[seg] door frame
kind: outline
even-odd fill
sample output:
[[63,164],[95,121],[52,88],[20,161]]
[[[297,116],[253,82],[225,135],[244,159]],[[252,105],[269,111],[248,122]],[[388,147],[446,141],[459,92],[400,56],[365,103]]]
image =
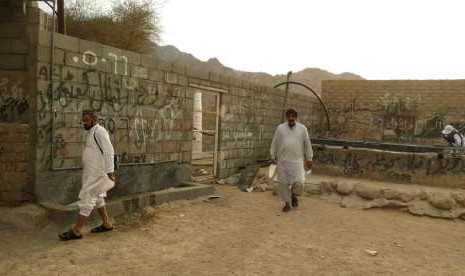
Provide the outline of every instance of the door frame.
[[188,87],[196,89],[201,93],[207,93],[211,95],[215,95],[216,99],[216,116],[214,145],[213,166],[213,176],[218,176],[218,158],[220,139],[220,124],[221,116],[220,111],[221,113],[221,98],[222,94],[228,94],[229,90],[221,88],[208,86],[195,83],[188,82]]

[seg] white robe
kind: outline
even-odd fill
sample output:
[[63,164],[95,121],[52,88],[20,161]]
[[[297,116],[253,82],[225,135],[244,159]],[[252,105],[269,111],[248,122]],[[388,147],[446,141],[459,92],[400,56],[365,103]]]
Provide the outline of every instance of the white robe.
[[[86,142],[82,158],[83,166],[83,178],[82,187],[79,196],[80,201],[78,203],[81,215],[85,216],[89,216],[94,207],[101,208],[105,203],[103,198],[106,197],[106,192],[114,187],[115,183],[107,175],[107,173],[114,172],[114,152],[113,147],[110,141],[109,135],[105,128],[97,124],[86,133]],[[95,138],[103,151],[103,155],[96,143]]]
[[452,143],[452,146],[455,147],[465,147],[465,141],[463,141],[464,138],[462,134],[457,133],[453,135],[454,139],[454,143]]
[[[271,146],[270,153],[272,159],[276,160],[277,164],[277,177],[279,185],[282,189],[277,190],[292,190],[292,185],[297,184],[302,184],[305,180],[304,160],[313,160],[313,151],[307,129],[303,124],[297,123],[291,128],[286,122],[277,127]],[[288,202],[288,194],[287,192],[280,196],[284,201]]]

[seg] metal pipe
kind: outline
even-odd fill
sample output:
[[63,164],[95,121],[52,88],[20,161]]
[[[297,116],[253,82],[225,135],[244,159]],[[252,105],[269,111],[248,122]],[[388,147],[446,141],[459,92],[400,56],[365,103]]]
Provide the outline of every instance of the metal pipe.
[[[54,8],[53,7],[49,2],[54,1],[52,0],[40,0],[42,1],[47,5],[53,10]],[[57,12],[53,11],[52,12],[56,14],[56,13]]]
[[166,160],[162,161],[151,162],[135,163],[124,163],[117,165],[120,166],[129,166],[146,165],[165,164],[168,163],[179,163],[178,161]]
[[281,121],[284,121],[285,117],[285,107],[287,103],[287,99],[289,91],[289,84],[290,78],[292,74],[292,71],[290,71],[287,73],[286,82],[285,91],[285,95],[282,108],[282,116]]
[[284,81],[286,82],[282,82],[274,86],[274,88],[279,88],[277,87],[281,86],[285,84],[287,85],[289,84],[293,84],[301,86],[305,88],[314,94],[317,98],[321,105],[322,105],[325,112],[326,117],[327,121],[327,129],[329,132],[330,128],[330,120],[328,112],[322,100],[318,94],[312,89],[308,86],[302,83],[294,81]]
[[50,48],[51,48],[51,52],[50,77],[50,98],[51,104],[50,102],[51,122],[51,134],[50,132],[51,138],[51,143],[50,148],[51,146],[50,157],[50,163],[53,171],[53,153],[54,143],[53,139],[54,139],[53,133],[54,123],[54,111],[53,104],[54,106],[53,83],[53,73],[54,63],[55,57],[54,59],[55,37],[55,26],[56,6],[56,2],[57,1],[53,0],[53,4],[52,9],[53,9],[52,16],[52,28]]
[[423,145],[405,144],[393,143],[370,141],[361,140],[345,139],[325,138],[311,137],[312,144],[318,145],[333,146],[339,147],[338,146],[349,148],[362,148],[378,150],[389,151],[403,152],[410,153],[441,153],[451,148],[445,146],[435,145]]
[[[124,163],[117,165],[120,167],[126,167],[142,165],[155,165],[159,164],[176,163],[180,163],[177,161],[166,160],[164,161],[149,162],[137,163]],[[57,171],[74,170],[79,170],[84,169],[81,167],[69,167],[65,168],[52,168],[53,171]]]

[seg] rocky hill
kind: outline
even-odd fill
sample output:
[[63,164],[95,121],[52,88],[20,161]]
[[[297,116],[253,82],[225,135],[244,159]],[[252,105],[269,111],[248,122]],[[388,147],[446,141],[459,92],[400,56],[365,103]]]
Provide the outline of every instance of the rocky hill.
[[[159,55],[171,60],[176,63],[183,63],[223,74],[233,75],[256,83],[271,86],[273,86],[285,80],[286,80],[286,74],[278,75],[272,75],[261,72],[248,72],[235,70],[222,64],[217,58],[212,58],[205,62],[201,61],[190,54],[181,51],[173,46],[169,45],[167,46],[157,46],[155,47],[157,55]],[[321,90],[321,80],[336,80],[338,79],[359,80],[364,78],[355,74],[349,73],[336,74],[317,68],[307,68],[298,72],[292,72],[291,80],[302,82],[309,86],[319,94]],[[290,90],[302,93],[309,93],[305,90],[296,86],[291,86]]]

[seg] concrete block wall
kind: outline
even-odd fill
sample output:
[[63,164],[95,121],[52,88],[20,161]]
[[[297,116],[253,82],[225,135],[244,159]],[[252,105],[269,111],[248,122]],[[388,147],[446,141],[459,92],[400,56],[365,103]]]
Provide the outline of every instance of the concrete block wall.
[[[174,63],[167,58],[146,56],[96,43],[58,34],[55,35],[55,57],[53,69],[50,68],[50,33],[42,30],[38,34],[36,71],[37,87],[36,108],[33,112],[37,129],[35,146],[36,150],[36,193],[40,200],[66,202],[75,198],[80,185],[80,170],[84,131],[80,125],[81,111],[85,109],[97,110],[101,116],[101,124],[108,130],[122,165],[116,187],[112,192],[115,196],[162,189],[179,185],[180,181],[189,179],[188,170],[192,155],[193,96],[196,90],[190,86],[197,85],[206,90],[221,90],[220,97],[221,102],[218,176],[227,176],[236,172],[244,166],[269,157],[269,147],[275,128],[280,121],[283,98],[283,92],[206,71],[191,65]],[[291,95],[287,105],[301,110],[302,118],[309,120],[314,98]]]
[[[36,152],[36,192],[41,200],[66,202],[74,197],[80,185],[80,171],[85,132],[80,122],[82,110],[89,109],[96,110],[100,117],[100,124],[107,129],[121,164],[117,186],[113,193],[119,195],[156,190],[178,185],[182,179],[186,180],[184,172],[181,180],[179,171],[185,171],[191,155],[191,129],[193,110],[193,95],[187,92],[186,78],[160,67],[157,62],[146,63],[154,58],[96,43],[62,35],[55,33],[55,58],[53,67],[50,66],[50,32],[40,30],[37,48],[37,63],[36,67],[37,91],[35,116],[37,129]],[[56,174],[55,170],[65,170],[68,174]],[[54,189],[64,196],[57,199]],[[171,169],[159,170],[166,165]],[[49,78],[52,69],[52,79]],[[63,186],[60,182],[68,183]]]
[[0,123],[0,194],[0,205],[12,205],[19,204],[22,202],[33,200],[33,190],[31,185],[31,176],[29,172],[28,157],[29,152],[28,147],[28,124],[12,123]]
[[6,1],[0,0],[0,204],[20,204],[21,202],[33,200],[34,174],[29,161],[34,159],[30,146],[31,138],[29,125],[31,105],[33,101],[31,95],[31,63],[34,52],[31,47],[36,38],[39,21],[38,16],[40,12],[36,9],[30,9],[31,2],[27,2],[27,11],[23,6],[21,1]]
[[447,124],[452,124],[461,129],[465,129],[465,113],[463,107],[465,100],[465,80],[390,80],[384,81],[372,80],[335,80],[322,82],[322,97],[330,112],[332,127],[330,135],[334,137],[421,144],[445,144],[440,137],[440,130]]
[[219,176],[224,177],[236,173],[240,168],[253,163],[258,159],[267,159],[269,156],[269,146],[274,133],[274,130],[280,121],[281,110],[277,104],[283,101],[283,97],[278,93],[281,91],[267,90],[266,93],[261,93],[253,88],[232,87],[228,95],[223,95],[221,99],[221,126],[219,164]]
[[49,76],[50,66],[47,62],[49,55],[49,32],[41,32],[38,48],[46,47],[44,51],[38,53],[37,76],[38,82],[37,113],[39,132],[48,132],[47,127],[53,129],[54,139],[38,141],[40,145],[53,144],[53,163],[47,166],[43,163],[45,169],[52,167],[57,169],[80,167],[84,131],[80,122],[82,110],[89,109],[97,111],[100,116],[100,122],[109,132],[116,151],[121,155],[121,163],[148,163],[160,161],[188,161],[179,150],[183,143],[190,143],[190,127],[192,120],[193,97],[187,91],[185,86],[176,81],[167,82],[168,73],[151,67],[140,67],[140,54],[110,48],[103,45],[56,34],[56,59],[53,68],[53,86],[51,90]]
[[453,188],[465,188],[464,175],[465,177],[465,156],[458,154],[447,154],[444,156],[433,153],[414,153],[392,152],[368,149],[355,149],[357,148],[344,149],[333,147],[314,146],[315,158],[315,166],[314,170],[320,174],[324,174],[352,178],[364,178],[395,183],[409,184]]
[[[284,91],[266,87],[258,86],[248,83],[243,83],[240,87],[232,86],[229,94],[222,95],[221,102],[221,128],[219,162],[219,176],[224,177],[236,173],[242,168],[259,160],[265,160],[269,159],[269,148],[276,128],[278,124],[282,123],[282,117],[285,92]],[[311,136],[319,123],[321,116],[315,111],[314,106],[316,103],[316,98],[290,93],[286,102],[285,110],[292,107],[298,111],[299,115],[299,121],[307,126]]]
[[[55,33],[52,65],[50,24],[47,16],[36,8],[28,7],[26,16],[19,17],[20,25],[10,26],[14,20],[4,25],[0,37],[6,41],[2,54],[19,56],[20,63],[4,62],[0,68],[1,123],[12,123],[2,129],[18,130],[17,126],[21,123],[21,131],[27,130],[27,152],[27,163],[27,177],[21,177],[25,182],[10,191],[21,190],[33,195],[38,201],[66,204],[76,200],[81,183],[81,156],[84,143],[84,131],[80,122],[82,109],[94,109],[100,114],[100,123],[108,130],[121,164],[116,187],[109,196],[119,196],[174,187],[190,178],[189,166],[192,156],[193,95],[197,90],[220,91],[220,122],[218,168],[218,176],[224,177],[234,173],[246,165],[268,158],[269,146],[276,127],[281,121],[281,114],[284,92],[273,88],[263,87],[241,80],[211,72],[200,66],[176,63],[162,56],[146,56],[101,44]],[[290,94],[287,107],[293,107],[299,110],[303,123],[310,124],[315,123],[313,105],[316,99]],[[11,53],[18,33],[22,34],[19,38],[27,47],[20,53]],[[24,166],[2,161],[5,167],[19,167],[24,174]],[[9,142],[2,142],[2,147],[7,148]],[[4,150],[3,158],[11,153]],[[26,144],[23,140],[13,142]],[[19,32],[11,31],[15,27]],[[20,47],[14,47],[17,52]]]

